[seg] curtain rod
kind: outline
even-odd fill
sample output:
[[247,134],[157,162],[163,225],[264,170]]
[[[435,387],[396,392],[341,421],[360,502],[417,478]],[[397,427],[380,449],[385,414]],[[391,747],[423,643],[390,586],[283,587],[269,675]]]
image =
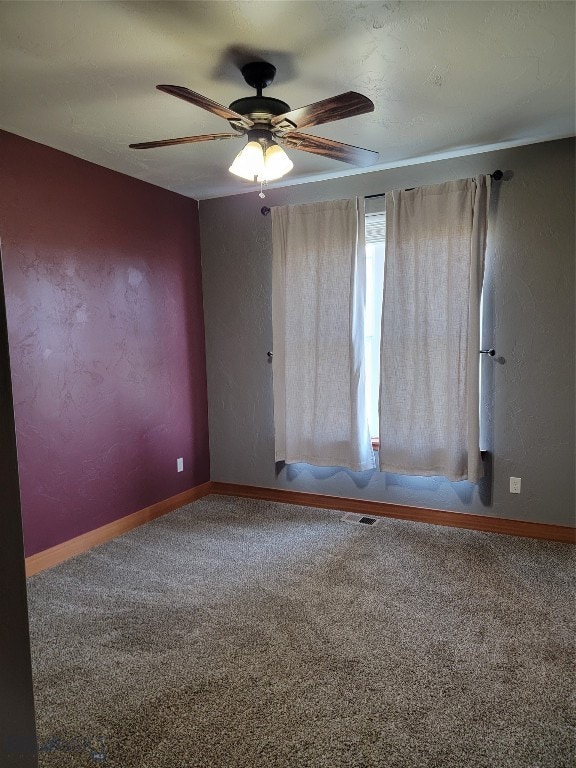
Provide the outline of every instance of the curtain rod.
[[[498,169],[493,172],[494,173],[489,174],[492,179],[496,181],[502,180],[504,175],[502,171]],[[377,194],[369,195],[365,196],[365,199],[370,199],[385,196],[386,193],[379,193]],[[411,191],[415,188],[409,188],[404,191]]]
[[[496,181],[499,181],[503,179],[504,173],[499,169],[492,172],[494,173],[489,174],[492,179]],[[386,193],[377,193],[379,194],[367,195],[363,197],[366,199],[371,199],[380,197],[385,196]],[[262,215],[267,216],[270,212],[270,208],[266,206],[262,206],[261,211]],[[410,191],[415,188],[410,188],[404,191]]]

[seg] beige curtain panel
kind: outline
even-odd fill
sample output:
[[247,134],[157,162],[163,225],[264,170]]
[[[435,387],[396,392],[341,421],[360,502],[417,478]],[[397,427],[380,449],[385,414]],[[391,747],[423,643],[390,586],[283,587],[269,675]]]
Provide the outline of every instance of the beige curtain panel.
[[273,376],[276,461],[291,463],[303,462],[314,465],[344,467],[357,471],[374,468],[375,464],[368,427],[365,402],[364,355],[365,256],[363,238],[364,218],[363,201],[352,199],[304,205],[272,208],[273,259]]
[[408,191],[386,193],[386,251],[381,341],[380,420],[380,471],[425,476],[439,475],[454,481],[465,480],[475,482],[483,475],[479,446],[479,384],[480,298],[484,265],[490,185],[490,177],[481,176]]

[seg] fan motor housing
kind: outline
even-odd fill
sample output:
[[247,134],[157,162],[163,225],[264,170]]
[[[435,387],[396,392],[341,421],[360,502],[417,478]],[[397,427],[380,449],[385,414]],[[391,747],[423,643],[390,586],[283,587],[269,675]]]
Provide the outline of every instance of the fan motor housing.
[[262,96],[249,96],[233,101],[228,108],[252,120],[254,116],[260,116],[271,117],[283,114],[290,111],[289,105],[282,101],[274,98]]

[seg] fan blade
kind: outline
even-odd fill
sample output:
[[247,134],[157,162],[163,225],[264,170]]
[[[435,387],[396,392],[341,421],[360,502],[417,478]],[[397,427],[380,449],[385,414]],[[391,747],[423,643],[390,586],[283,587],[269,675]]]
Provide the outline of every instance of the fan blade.
[[305,128],[374,111],[374,104],[370,99],[358,93],[351,91],[340,95],[302,107],[272,118],[271,122],[272,126],[286,130],[296,128],[300,130]]
[[301,150],[363,167],[375,163],[379,157],[379,153],[371,150],[364,149],[325,138],[293,132],[279,139],[287,147]]
[[219,134],[212,134],[178,138],[163,140],[146,142],[134,144],[130,144],[128,148],[143,149],[152,148],[182,144],[193,143],[205,141],[231,139],[236,138],[240,138],[242,134],[236,133],[233,134],[221,133]]
[[216,115],[232,122],[246,128],[253,126],[253,121],[226,107],[184,87],[172,85],[156,85],[157,89],[198,106]]

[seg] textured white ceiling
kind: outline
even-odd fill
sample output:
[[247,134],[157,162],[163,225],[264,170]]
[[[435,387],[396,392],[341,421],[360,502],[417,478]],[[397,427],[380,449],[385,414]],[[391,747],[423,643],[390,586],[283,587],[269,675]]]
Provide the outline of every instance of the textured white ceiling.
[[[180,84],[223,104],[252,94],[237,67],[255,58],[265,58],[277,66],[277,78],[265,94],[286,101],[293,109],[353,89],[374,100],[375,113],[320,126],[306,131],[380,152],[380,168],[575,135],[575,2],[371,2],[261,1],[211,2],[0,2],[0,127],[115,170],[198,199],[242,192],[253,188],[229,174],[227,168],[246,140],[206,143],[145,150],[128,150],[128,143],[230,130],[225,120],[155,89],[158,83]],[[358,172],[350,165],[289,149],[295,167],[283,183],[294,183]]]

